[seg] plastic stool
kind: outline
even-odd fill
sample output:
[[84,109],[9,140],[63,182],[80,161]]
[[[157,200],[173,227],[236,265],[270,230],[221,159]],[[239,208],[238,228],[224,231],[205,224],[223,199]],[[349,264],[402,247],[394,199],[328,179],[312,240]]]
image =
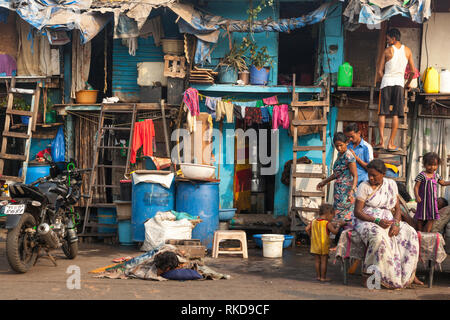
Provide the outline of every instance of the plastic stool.
[[[219,230],[214,232],[213,248],[212,253],[212,258],[217,258],[219,254],[242,254],[244,258],[248,258],[247,244],[247,240],[245,231],[237,230]],[[240,240],[241,244],[240,248],[219,248],[219,245],[222,240]]]

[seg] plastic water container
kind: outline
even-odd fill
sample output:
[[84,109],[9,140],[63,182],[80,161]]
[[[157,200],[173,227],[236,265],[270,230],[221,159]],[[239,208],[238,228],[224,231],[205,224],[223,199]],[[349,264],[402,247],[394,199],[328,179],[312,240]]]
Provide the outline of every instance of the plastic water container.
[[270,69],[266,67],[260,68],[262,69],[258,69],[253,65],[251,65],[250,70],[250,84],[253,85],[267,85],[269,77],[269,73]]
[[[50,174],[50,166],[46,164],[42,163],[44,164],[29,164],[27,170],[25,179],[25,183],[31,183],[42,177],[44,177]],[[22,168],[20,168],[19,171],[19,176],[23,175],[22,174]]]
[[263,255],[264,257],[273,258],[278,258],[282,257],[283,249],[283,243],[285,239],[285,236],[280,234],[263,234],[261,237],[263,244]]
[[233,67],[227,66],[221,66],[219,69],[218,77],[219,81],[219,83],[226,84],[234,84],[237,82],[238,78],[238,74],[237,70]]
[[431,67],[430,67],[428,68],[427,68],[424,74],[424,91],[427,93],[439,93],[439,74],[435,68]]
[[134,245],[134,243],[132,237],[132,229],[131,220],[123,220],[118,222],[119,244],[127,246]]
[[440,75],[440,92],[443,93],[450,93],[450,71],[443,69]]
[[353,68],[348,62],[344,62],[343,64],[339,66],[338,73],[338,81],[337,79],[338,86],[343,87],[352,87],[353,81]]
[[[117,217],[116,210],[115,208],[98,208],[97,213],[98,219],[98,223],[101,224],[112,225],[112,226],[116,225],[117,221]],[[103,227],[98,227],[98,232],[101,233],[115,233],[117,232],[117,228],[111,227],[111,228],[101,226]]]

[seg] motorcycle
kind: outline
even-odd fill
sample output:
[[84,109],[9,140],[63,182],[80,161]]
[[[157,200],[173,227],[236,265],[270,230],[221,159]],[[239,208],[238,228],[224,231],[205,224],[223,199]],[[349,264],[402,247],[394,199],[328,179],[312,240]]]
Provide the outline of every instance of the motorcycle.
[[76,227],[79,219],[78,214],[74,212],[73,207],[81,197],[88,197],[81,194],[82,174],[92,169],[76,169],[74,163],[54,163],[46,159],[50,166],[50,175],[41,178],[29,184],[16,183],[9,186],[9,192],[11,200],[0,202],[0,207],[6,216],[6,229],[8,230],[6,244],[7,259],[13,270],[19,273],[26,273],[36,262],[41,250],[45,250],[50,259],[56,264],[54,258],[50,255],[49,250],[61,248],[68,259],[74,259],[78,252],[78,240]]

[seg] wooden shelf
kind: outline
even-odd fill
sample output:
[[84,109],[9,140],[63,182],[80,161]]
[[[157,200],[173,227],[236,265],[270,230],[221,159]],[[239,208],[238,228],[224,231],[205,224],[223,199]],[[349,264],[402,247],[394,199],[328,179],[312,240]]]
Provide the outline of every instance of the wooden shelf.
[[[243,85],[221,84],[201,84],[191,83],[190,86],[200,91],[221,92],[246,93],[265,93],[269,94],[282,93],[292,93],[292,86],[274,86],[252,85]],[[323,89],[319,86],[301,86],[296,88],[295,92],[300,93],[320,93]]]

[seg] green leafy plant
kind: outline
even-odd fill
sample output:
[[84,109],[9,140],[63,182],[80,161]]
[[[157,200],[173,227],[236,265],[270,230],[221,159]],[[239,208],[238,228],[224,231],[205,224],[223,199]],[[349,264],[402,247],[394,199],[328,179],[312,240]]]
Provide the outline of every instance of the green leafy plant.
[[14,109],[26,111],[30,111],[31,107],[30,105],[25,99],[21,98],[14,98]]
[[249,24],[250,22],[250,33],[252,29],[253,22],[257,20],[258,16],[258,15],[264,8],[269,7],[267,6],[273,7],[274,1],[272,0],[261,0],[259,4],[254,8],[251,7],[247,9],[248,19]]
[[273,60],[268,51],[268,48],[265,46],[259,48],[256,42],[252,40],[248,37],[244,37],[241,46],[245,48],[249,51],[250,55],[249,59],[251,65],[254,65],[258,70],[269,65],[272,66]]
[[240,72],[248,70],[247,64],[245,60],[245,54],[247,50],[244,46],[240,45],[238,45],[234,41],[231,49],[229,53],[222,59],[218,65],[218,67],[223,66],[231,67],[235,69]]

